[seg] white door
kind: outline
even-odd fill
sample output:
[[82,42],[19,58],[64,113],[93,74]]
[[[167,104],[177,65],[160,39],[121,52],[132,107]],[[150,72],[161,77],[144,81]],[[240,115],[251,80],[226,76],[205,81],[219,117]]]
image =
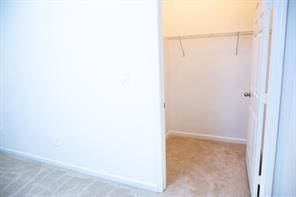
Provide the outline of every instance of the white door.
[[251,72],[251,86],[250,91],[244,95],[250,97],[249,112],[248,139],[247,146],[246,159],[251,195],[256,197],[258,191],[260,194],[260,181],[262,161],[263,144],[264,138],[264,129],[266,114],[266,100],[268,79],[269,61],[270,57],[271,35],[271,5],[265,1],[260,1],[257,5],[256,12],[256,16],[254,22],[253,47],[252,65]]

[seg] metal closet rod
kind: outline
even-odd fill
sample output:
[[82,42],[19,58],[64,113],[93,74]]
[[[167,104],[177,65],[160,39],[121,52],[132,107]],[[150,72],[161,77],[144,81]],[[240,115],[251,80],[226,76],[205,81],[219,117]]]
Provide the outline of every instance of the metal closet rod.
[[202,34],[187,35],[179,36],[175,36],[165,37],[166,39],[171,40],[190,39],[207,38],[216,37],[227,37],[238,36],[239,33],[239,36],[250,35],[254,34],[253,33],[253,31],[238,31],[236,32],[230,32],[218,33]]

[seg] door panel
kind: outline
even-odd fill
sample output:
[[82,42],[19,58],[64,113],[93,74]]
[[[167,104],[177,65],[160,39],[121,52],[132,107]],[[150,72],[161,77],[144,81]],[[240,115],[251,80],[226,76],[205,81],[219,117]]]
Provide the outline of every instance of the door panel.
[[256,19],[255,17],[254,24],[253,47],[251,71],[251,87],[250,89],[251,95],[249,107],[249,115],[248,138],[246,158],[251,194],[253,196],[257,196],[258,184],[261,188],[260,181],[260,167],[262,159],[262,144],[264,128],[265,116],[264,114],[266,101],[266,93],[265,91],[267,83],[267,77],[268,69],[270,46],[270,20],[271,6],[265,1],[259,1],[257,8]]

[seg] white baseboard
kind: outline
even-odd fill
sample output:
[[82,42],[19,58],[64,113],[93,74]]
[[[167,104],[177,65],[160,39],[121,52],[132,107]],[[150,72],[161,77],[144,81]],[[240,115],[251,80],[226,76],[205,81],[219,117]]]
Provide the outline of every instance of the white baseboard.
[[130,186],[156,192],[163,192],[163,188],[161,188],[156,185],[144,182],[143,182],[128,178],[119,176],[113,174],[101,172],[79,166],[55,160],[42,157],[32,154],[19,151],[3,147],[0,147],[0,151],[15,155],[16,156],[22,157],[26,159],[34,160],[39,162],[44,163],[62,168],[69,169],[75,171],[92,176],[107,180],[114,182],[121,183],[121,184]]
[[171,136],[172,132],[170,131],[166,131],[166,139],[167,139]]
[[228,137],[212,135],[205,134],[199,133],[188,132],[172,130],[168,130],[166,134],[166,138],[168,138],[171,136],[178,136],[194,138],[199,139],[209,140],[214,141],[218,141],[230,143],[239,144],[246,144],[246,139],[242,139],[238,138]]

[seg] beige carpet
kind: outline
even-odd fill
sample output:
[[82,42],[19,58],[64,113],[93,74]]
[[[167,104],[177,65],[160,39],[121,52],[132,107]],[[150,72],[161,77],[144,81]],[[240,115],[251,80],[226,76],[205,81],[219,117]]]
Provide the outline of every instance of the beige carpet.
[[210,141],[200,140],[190,138],[174,137],[170,137],[167,143],[167,177],[168,185],[166,193],[173,196],[210,196],[233,197],[241,197],[250,196],[249,192],[247,174],[245,166],[245,146],[241,145]]
[[0,197],[13,196],[70,196],[109,196],[111,197],[116,196],[120,197],[131,196],[135,197],[174,196],[182,197],[213,196],[232,197],[249,196],[249,193],[244,162],[244,157],[245,147],[242,145],[238,145],[207,141],[177,137],[171,137],[167,143],[167,164],[168,176],[167,180],[168,184],[166,192],[160,194],[125,186],[78,173],[68,170],[10,155],[4,153],[0,153]]

